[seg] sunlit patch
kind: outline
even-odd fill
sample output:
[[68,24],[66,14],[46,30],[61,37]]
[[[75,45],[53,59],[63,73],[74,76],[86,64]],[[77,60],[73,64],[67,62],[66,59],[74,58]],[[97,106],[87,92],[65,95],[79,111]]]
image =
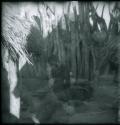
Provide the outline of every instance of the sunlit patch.
[[92,27],[93,25],[93,20],[90,16],[89,19],[89,21],[91,25]]
[[97,25],[100,32],[101,30],[101,28],[98,22]]
[[10,93],[10,113],[14,115],[18,118],[20,118],[20,98],[16,98],[14,94]]

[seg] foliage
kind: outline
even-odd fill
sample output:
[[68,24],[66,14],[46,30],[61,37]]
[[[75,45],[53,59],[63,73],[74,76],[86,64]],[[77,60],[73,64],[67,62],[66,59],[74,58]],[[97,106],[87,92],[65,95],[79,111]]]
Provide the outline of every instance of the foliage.
[[[39,16],[34,16],[34,20],[39,28],[32,26],[31,28],[31,22],[24,17],[24,18],[19,17],[18,13],[14,13],[13,11],[9,11],[11,7],[7,6],[6,12],[3,13],[2,23],[2,34],[5,40],[4,40],[3,44],[7,46],[12,52],[10,55],[14,58],[21,56],[25,58],[29,61],[29,57],[26,49],[26,45],[27,41],[32,43],[36,38],[37,42],[36,44],[37,50],[44,50],[48,61],[52,61],[60,65],[65,65],[72,72],[74,77],[77,79],[77,78],[81,78],[92,79],[92,76],[94,76],[94,72],[99,69],[108,56],[108,51],[110,51],[113,45],[115,48],[116,46],[114,43],[116,35],[118,36],[118,27],[119,15],[117,11],[119,11],[119,5],[116,10],[116,8],[114,8],[113,12],[110,12],[110,17],[111,17],[110,21],[109,28],[107,29],[105,20],[104,20],[103,16],[105,4],[104,4],[101,17],[99,17],[96,11],[98,5],[95,9],[92,2],[88,3],[79,3],[79,14],[77,14],[77,12],[76,7],[73,7],[73,17],[75,17],[71,20],[69,16],[70,7],[72,3],[69,4],[68,8],[68,12],[67,14],[63,13],[63,15],[59,21],[58,22],[56,27],[52,26],[52,32],[49,32],[47,37],[43,39],[43,28],[41,25],[43,24],[42,20],[43,16],[37,17]],[[93,25],[91,25],[89,20],[90,16],[93,21]],[[52,12],[55,17],[55,20],[58,20],[57,17],[56,13]],[[46,5],[46,12],[49,8],[50,9],[48,5]],[[25,39],[30,36],[32,40]],[[38,9],[40,15],[42,14]],[[119,38],[117,38],[117,41],[119,41]],[[28,46],[30,43],[28,43],[27,48]],[[90,15],[91,12],[91,16]]]
[[[2,36],[4,37],[3,44],[9,51],[10,53],[10,57],[14,60],[18,59],[20,56],[24,58],[30,63],[29,58],[29,56],[27,52],[25,47],[26,41],[26,37],[29,33],[30,25],[31,27],[31,22],[25,18],[21,18],[18,12],[13,9],[10,8],[14,6],[14,5],[9,4],[11,3],[5,3],[7,4],[3,4],[3,9],[4,7],[3,11],[2,20]],[[18,5],[17,7],[19,7]],[[19,11],[19,8],[18,9]]]

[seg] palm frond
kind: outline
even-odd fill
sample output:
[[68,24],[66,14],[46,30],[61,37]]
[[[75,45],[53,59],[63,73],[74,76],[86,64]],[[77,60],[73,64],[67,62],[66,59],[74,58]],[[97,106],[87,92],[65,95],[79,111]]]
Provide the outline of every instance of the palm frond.
[[[16,12],[12,10],[11,9],[9,4],[4,4],[3,7],[4,7],[3,11],[2,22],[2,36],[3,36],[5,40],[4,45],[12,52],[11,55],[12,58],[13,54],[13,53],[20,56],[21,57],[25,58],[28,63],[31,63],[29,59],[29,56],[26,50],[25,45],[27,43],[26,38],[29,33],[31,24],[29,20],[28,22],[25,18],[21,18],[19,14],[18,16],[18,13],[14,13]],[[17,56],[14,56],[14,58],[17,58]]]

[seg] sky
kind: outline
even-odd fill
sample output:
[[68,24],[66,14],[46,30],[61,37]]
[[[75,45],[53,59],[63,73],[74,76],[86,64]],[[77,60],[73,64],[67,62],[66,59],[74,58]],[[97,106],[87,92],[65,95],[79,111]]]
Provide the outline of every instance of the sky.
[[[39,15],[38,10],[37,12],[37,8],[38,6],[43,16],[43,24],[45,28],[43,29],[45,29],[44,33],[45,31],[45,36],[46,36],[48,31],[50,30],[51,32],[51,26],[52,24],[57,25],[56,22],[57,24],[57,22],[63,14],[63,7],[64,9],[64,13],[68,12],[67,11],[67,9],[69,2],[46,2],[46,4],[52,9],[50,10],[54,10],[55,8],[55,12],[57,19],[51,14],[50,13],[50,18],[47,17],[45,11],[45,7],[42,7],[40,2],[39,4],[34,3],[30,2],[32,3],[22,3],[21,6],[21,16],[24,16],[25,12],[27,12],[27,14],[31,21],[32,19],[32,15]],[[103,2],[99,2],[99,7],[98,5],[97,12],[99,16],[101,16],[102,10],[104,3],[105,3],[105,7],[103,17],[105,19],[107,26],[108,27],[110,19],[108,7],[108,2]],[[78,11],[78,2],[76,1],[72,1],[72,5],[70,9],[70,12],[72,15],[73,11],[72,6],[76,6],[77,8],[77,13]],[[111,5],[110,8],[113,8],[114,2],[109,5]],[[94,6],[96,6],[98,2],[94,2]]]

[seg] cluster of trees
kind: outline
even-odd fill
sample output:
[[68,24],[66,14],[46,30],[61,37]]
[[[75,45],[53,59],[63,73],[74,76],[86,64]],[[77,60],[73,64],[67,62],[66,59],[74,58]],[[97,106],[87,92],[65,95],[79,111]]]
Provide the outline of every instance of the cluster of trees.
[[[40,61],[45,67],[44,63],[48,63],[55,67],[60,67],[56,71],[62,70],[64,69],[65,74],[61,71],[61,75],[60,73],[59,76],[64,75],[63,79],[67,77],[72,74],[72,77],[77,80],[80,78],[89,80],[93,80],[95,77],[96,70],[97,71],[103,74],[106,66],[110,64],[116,72],[117,77],[119,70],[119,64],[120,36],[120,4],[116,3],[112,12],[109,9],[110,19],[109,27],[107,28],[105,19],[103,18],[104,6],[101,17],[96,12],[97,7],[94,7],[92,2],[89,3],[79,3],[79,13],[78,15],[76,7],[73,7],[73,15],[74,19],[72,21],[69,17],[69,13],[64,13],[60,21],[59,19],[57,26],[52,28],[52,32],[49,32],[47,37],[43,37],[43,27],[41,27],[42,21],[42,16],[34,16],[34,19],[38,27],[32,26],[26,18],[24,20],[20,20],[19,16],[14,16],[14,13],[9,15],[4,15],[2,20],[3,24],[2,34],[3,38],[2,45],[7,48],[9,53],[9,57],[14,61],[17,72],[15,72],[19,74],[19,70],[18,66],[19,62],[19,56],[23,56],[29,63],[31,58],[30,55],[38,54],[38,57],[40,57]],[[46,11],[50,8],[46,4]],[[21,44],[22,42],[26,42],[26,37],[28,42]],[[70,5],[69,3],[68,12],[69,12]],[[92,23],[89,21],[92,20]],[[2,57],[5,58],[5,56]],[[30,29],[31,26],[31,31]],[[27,47],[27,52],[26,50]]]
[[[56,57],[59,64],[63,64],[67,66],[73,74],[76,79],[79,78],[93,79],[93,78],[95,71],[100,70],[102,66],[104,66],[108,61],[109,56],[105,53],[109,53],[112,48],[116,49],[117,45],[119,42],[119,36],[120,28],[119,24],[120,12],[119,2],[116,2],[112,12],[109,7],[110,22],[108,28],[107,27],[105,19],[104,20],[103,16],[105,5],[109,3],[105,3],[103,7],[101,17],[97,15],[97,9],[98,5],[94,7],[92,2],[87,3],[83,2],[84,3],[78,3],[79,10],[79,14],[78,15],[76,7],[73,7],[73,19],[72,21],[69,17],[70,13],[69,13],[72,2],[70,2],[68,8],[68,13],[63,13],[63,15],[59,21],[56,27],[52,26],[52,32],[48,33],[48,36],[45,38],[43,38],[43,34],[44,30],[42,25],[41,27],[42,21],[41,17],[42,18],[41,14],[43,14],[39,11],[40,16],[35,16],[34,19],[37,24],[38,24],[39,30],[35,34],[38,41],[37,45],[40,44],[44,44],[44,49],[46,53],[47,58],[53,58],[50,56],[54,56]],[[6,47],[9,48],[11,57],[14,59],[20,56],[24,56],[26,60],[28,60],[29,63],[29,57],[27,51],[26,53],[25,44],[27,43],[22,43],[26,38],[26,34],[30,34],[28,30],[31,25],[27,19],[27,23],[23,25],[22,20],[17,19],[17,17],[13,16],[13,18],[9,19],[9,16],[4,15],[3,20],[5,22],[6,20],[6,23],[11,21],[14,20],[17,22],[14,24],[21,23],[21,29],[20,27],[18,31],[16,31],[18,26],[14,27],[15,32],[19,32],[18,35],[20,35],[22,26],[24,29],[24,35],[20,36],[15,36],[16,33],[12,34],[11,33],[13,32],[7,32],[7,28],[8,29],[13,26],[13,25],[12,21],[9,27],[9,25],[3,23],[3,24],[6,28],[3,27],[3,38],[4,36],[6,42],[3,42],[4,46],[8,46]],[[47,4],[43,2],[43,5],[46,6],[46,11],[50,10],[54,16],[56,16],[54,11]],[[18,39],[19,43],[14,41]],[[15,39],[13,37],[18,37]],[[8,13],[10,16],[12,15]],[[91,22],[92,19],[92,24]],[[40,42],[43,41],[42,43]]]
[[[102,14],[100,18],[100,15],[99,17],[96,11],[97,7],[95,8],[91,2],[89,3],[79,3],[79,14],[77,14],[77,12],[76,7],[73,7],[73,11],[74,11],[73,15],[74,19],[70,19],[68,14],[63,13],[63,14],[62,18],[58,21],[58,23],[56,27],[52,26],[52,32],[49,32],[47,38],[42,38],[43,29],[40,27],[38,33],[39,38],[38,43],[42,45],[45,51],[45,56],[50,63],[51,63],[51,61],[59,65],[65,65],[66,69],[68,69],[73,75],[75,79],[82,78],[88,79],[90,80],[94,79],[95,72],[98,71],[102,72],[101,67],[104,71],[104,66],[105,66],[109,64],[109,60],[111,60],[111,52],[113,52],[113,50],[116,50],[115,55],[113,56],[117,55],[118,46],[119,42],[119,16],[120,18],[119,9],[119,4],[116,3],[114,8],[111,13],[109,8],[110,20],[109,27],[107,28],[106,22],[104,18],[103,19],[104,7],[106,6],[103,6]],[[35,19],[39,26],[40,26],[40,22],[41,20],[40,18],[36,16]],[[92,23],[89,21],[92,20]],[[37,40],[37,35],[36,38]]]

